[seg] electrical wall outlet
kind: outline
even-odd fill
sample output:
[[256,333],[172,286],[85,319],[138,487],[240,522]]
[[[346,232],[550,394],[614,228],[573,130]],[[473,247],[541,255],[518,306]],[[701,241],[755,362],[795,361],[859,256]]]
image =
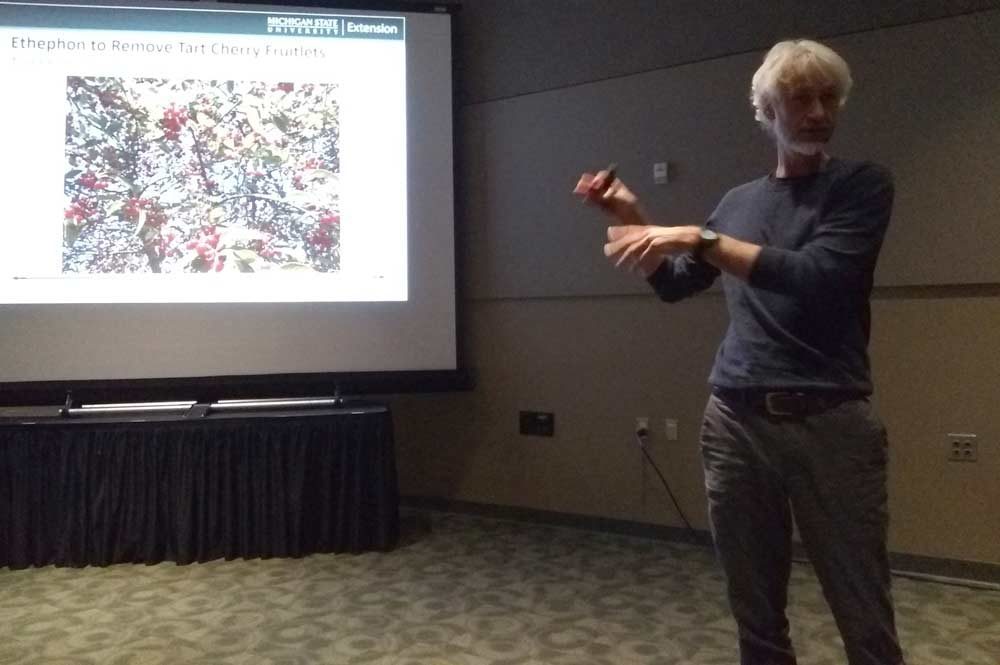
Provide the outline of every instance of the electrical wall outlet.
[[519,411],[519,432],[523,435],[550,437],[554,436],[554,413],[550,412],[530,411]]
[[658,185],[666,185],[669,181],[669,163],[665,161],[663,162],[657,162],[653,164],[654,183]]
[[664,429],[667,441],[674,441],[678,440],[678,423],[676,419],[670,418],[664,419]]
[[956,462],[976,462],[978,457],[978,449],[977,438],[975,434],[961,433],[948,433],[946,439],[948,460]]

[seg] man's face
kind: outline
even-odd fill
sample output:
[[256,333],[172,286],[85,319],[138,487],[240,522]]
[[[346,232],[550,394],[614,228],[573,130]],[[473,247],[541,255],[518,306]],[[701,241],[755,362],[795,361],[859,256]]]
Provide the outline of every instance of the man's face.
[[837,93],[832,83],[803,82],[791,87],[778,97],[772,105],[774,135],[781,146],[797,153],[812,155],[820,153],[832,137],[839,108]]

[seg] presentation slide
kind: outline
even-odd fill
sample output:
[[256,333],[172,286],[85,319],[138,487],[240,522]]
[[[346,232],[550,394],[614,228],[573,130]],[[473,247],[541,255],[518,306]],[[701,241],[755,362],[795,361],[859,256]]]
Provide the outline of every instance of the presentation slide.
[[116,8],[111,30],[106,9],[34,4],[16,6],[18,26],[0,26],[0,86],[22,93],[0,110],[0,139],[14,159],[0,166],[6,194],[0,224],[1,302],[12,303],[379,301],[407,299],[406,19],[399,17],[369,17],[335,14],[313,17],[217,12]]
[[213,2],[111,1],[0,2],[0,143],[6,151],[0,166],[0,317],[0,393],[16,401],[23,387],[75,382],[141,381],[243,376],[309,382],[328,375],[457,371],[451,15],[426,8],[397,12],[323,8]]

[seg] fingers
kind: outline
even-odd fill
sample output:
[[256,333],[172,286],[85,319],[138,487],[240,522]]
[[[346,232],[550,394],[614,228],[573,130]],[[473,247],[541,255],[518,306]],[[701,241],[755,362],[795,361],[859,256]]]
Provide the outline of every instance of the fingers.
[[616,269],[626,264],[630,269],[634,267],[637,261],[636,257],[639,253],[643,252],[648,244],[648,238],[644,237],[628,245],[620,254],[615,264]]
[[598,194],[605,205],[611,205],[617,198],[617,196],[621,188],[621,181],[617,180],[607,183],[603,189],[598,189]]
[[606,169],[595,174],[584,172],[580,177],[573,191],[574,194],[583,196],[586,202],[595,203],[607,208],[613,201],[614,191],[612,187],[617,181]]
[[643,227],[627,226],[614,226],[608,228],[608,238],[609,242],[604,246],[605,255],[609,257],[613,256],[623,251],[632,244],[640,240],[643,236]]
[[616,257],[615,267],[618,267],[628,260],[637,251],[645,247],[649,240],[647,228],[642,226],[623,226],[619,227],[609,227],[608,232],[609,241],[604,247],[605,257]]
[[645,232],[645,227],[638,225],[616,225],[607,227],[607,239],[610,241],[615,241],[630,235],[639,234]]
[[610,187],[605,188],[600,178],[588,173],[583,173],[572,193],[582,197],[583,202],[595,205],[606,211],[611,212],[615,204],[612,191]]
[[609,227],[607,233],[608,241],[604,246],[604,253],[606,257],[614,259],[616,268],[626,266],[632,269],[650,264],[654,260],[661,261],[666,256],[675,254],[687,249],[678,239],[676,229],[672,227],[622,226],[620,227]]
[[610,190],[611,186],[615,183],[616,179],[612,176],[608,170],[603,170],[598,172],[591,182],[590,189],[595,195],[600,194],[607,194]]
[[645,251],[649,244],[650,238],[646,233],[641,231],[637,232],[632,231],[615,240],[608,242],[604,247],[604,252],[606,256],[610,258],[615,257],[615,267],[617,268],[627,264],[631,267],[635,264],[637,255]]
[[606,257],[611,258],[624,250],[628,245],[628,240],[618,240],[620,241],[609,242],[604,245],[604,253]]
[[581,175],[573,191],[574,193],[590,197],[598,197],[602,196],[608,192],[614,180],[608,180],[608,171],[601,171],[596,174],[585,172]]
[[592,174],[584,172],[581,176],[573,191],[574,194],[585,195],[589,193],[593,182],[596,177]]

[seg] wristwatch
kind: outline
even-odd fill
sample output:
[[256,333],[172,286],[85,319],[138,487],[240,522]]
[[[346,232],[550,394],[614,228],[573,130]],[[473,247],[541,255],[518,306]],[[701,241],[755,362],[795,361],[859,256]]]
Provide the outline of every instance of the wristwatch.
[[692,252],[692,255],[695,260],[700,260],[705,251],[719,242],[719,235],[714,231],[703,226],[700,230],[700,235],[698,243]]

